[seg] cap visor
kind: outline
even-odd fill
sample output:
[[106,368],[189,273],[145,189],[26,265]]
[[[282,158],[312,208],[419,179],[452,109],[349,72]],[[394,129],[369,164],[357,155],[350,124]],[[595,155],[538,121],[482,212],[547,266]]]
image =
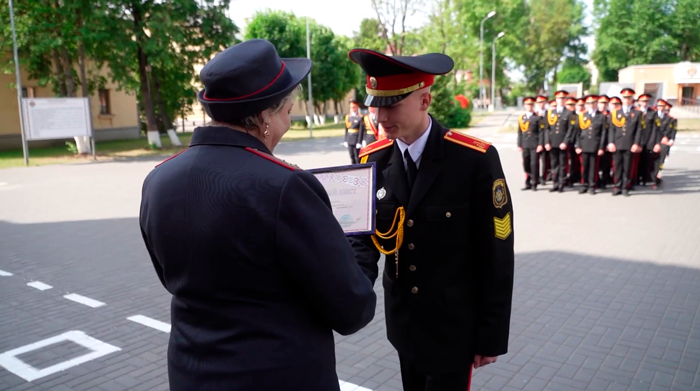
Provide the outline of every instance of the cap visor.
[[412,93],[408,93],[401,95],[396,96],[380,97],[371,95],[367,95],[364,102],[366,106],[371,107],[383,107],[390,106],[399,102]]

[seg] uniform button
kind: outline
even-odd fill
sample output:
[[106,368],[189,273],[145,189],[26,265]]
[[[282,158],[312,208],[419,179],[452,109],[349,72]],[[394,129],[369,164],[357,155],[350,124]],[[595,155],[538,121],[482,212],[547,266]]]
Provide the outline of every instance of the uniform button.
[[446,212],[446,214],[445,214],[447,218],[450,218],[451,216],[451,212]]
[[418,292],[418,287],[414,287],[416,286],[412,287],[411,292],[415,294],[419,293]]
[[407,246],[408,249],[410,250],[414,250],[415,246],[413,243],[409,243]]
[[410,271],[414,271],[416,270],[416,266],[414,265],[410,265],[409,268]]
[[414,225],[414,221],[411,219],[410,218],[407,222],[407,226],[410,227],[412,227]]

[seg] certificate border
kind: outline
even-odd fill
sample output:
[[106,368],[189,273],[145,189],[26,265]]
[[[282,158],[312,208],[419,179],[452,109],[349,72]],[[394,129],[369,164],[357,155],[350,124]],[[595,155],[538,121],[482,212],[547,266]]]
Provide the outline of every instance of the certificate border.
[[344,232],[346,236],[352,236],[374,234],[376,229],[376,204],[376,162],[369,162],[361,164],[356,164],[310,169],[304,170],[312,174],[321,173],[336,172],[347,171],[353,169],[367,168],[371,166],[372,180],[370,192],[372,196],[370,216],[371,221],[370,225],[372,230],[368,231]]

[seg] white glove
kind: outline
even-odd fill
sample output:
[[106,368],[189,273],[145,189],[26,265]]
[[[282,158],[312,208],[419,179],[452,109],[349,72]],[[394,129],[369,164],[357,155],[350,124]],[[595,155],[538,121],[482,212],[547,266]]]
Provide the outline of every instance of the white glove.
[[348,147],[348,143],[346,142],[344,142],[344,146],[347,147]]
[[366,141],[363,140],[362,145],[363,149],[367,144]]
[[356,145],[356,149],[360,149],[362,148],[362,144],[358,143]]

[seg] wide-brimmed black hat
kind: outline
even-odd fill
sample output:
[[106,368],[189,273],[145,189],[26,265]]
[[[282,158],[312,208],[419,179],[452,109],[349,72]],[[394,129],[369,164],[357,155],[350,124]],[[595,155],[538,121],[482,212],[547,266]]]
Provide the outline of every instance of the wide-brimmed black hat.
[[235,121],[260,112],[278,103],[298,85],[310,73],[312,66],[311,60],[304,58],[280,58],[275,48],[269,41],[262,39],[252,39],[230,47],[219,53],[202,68],[199,75],[205,88],[198,93],[198,99],[206,112],[212,119],[225,122]]
[[349,56],[351,60],[361,66],[367,76],[366,85],[367,96],[365,100],[365,106],[380,107],[392,105],[404,99],[412,92],[429,86],[433,84],[435,75],[443,75],[451,71],[454,66],[454,62],[449,56],[438,53],[432,53],[415,56],[390,56],[371,50],[358,48],[350,51]]

